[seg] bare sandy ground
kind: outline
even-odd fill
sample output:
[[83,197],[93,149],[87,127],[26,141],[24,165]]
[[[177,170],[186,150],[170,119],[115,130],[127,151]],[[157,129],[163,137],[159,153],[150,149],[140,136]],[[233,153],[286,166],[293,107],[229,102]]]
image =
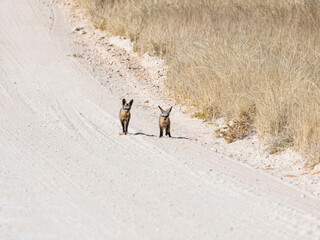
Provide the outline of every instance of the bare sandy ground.
[[[87,29],[75,29],[80,22],[76,19],[70,22],[63,7],[50,1],[22,0],[2,0],[0,11],[0,221],[0,239],[320,239],[320,200],[269,175],[233,160],[238,157],[226,148],[230,146],[212,139],[210,132],[212,126],[190,118],[181,107],[174,105],[172,113],[172,138],[158,138],[158,104],[166,107],[173,103],[161,93],[161,78],[166,70],[156,71],[162,65],[157,61],[139,60],[120,46],[115,46],[118,41],[99,36],[97,31],[93,36]],[[121,128],[117,117],[122,97],[135,99],[132,111],[132,118],[127,136],[119,135]],[[159,75],[153,79],[149,72]],[[139,64],[150,67],[146,71]],[[95,37],[98,41],[86,41]],[[103,47],[108,49],[100,52]]]

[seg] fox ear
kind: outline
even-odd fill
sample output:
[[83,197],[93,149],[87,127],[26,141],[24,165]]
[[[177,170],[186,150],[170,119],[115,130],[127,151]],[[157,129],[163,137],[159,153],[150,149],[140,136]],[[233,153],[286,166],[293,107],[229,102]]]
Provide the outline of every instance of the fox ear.
[[172,109],[172,105],[168,110],[169,115]]
[[124,99],[122,99],[122,105],[125,105],[126,104],[126,100]]
[[132,98],[130,102],[129,103],[131,107],[133,103],[133,99]]
[[158,105],[159,108],[162,113],[165,111]]

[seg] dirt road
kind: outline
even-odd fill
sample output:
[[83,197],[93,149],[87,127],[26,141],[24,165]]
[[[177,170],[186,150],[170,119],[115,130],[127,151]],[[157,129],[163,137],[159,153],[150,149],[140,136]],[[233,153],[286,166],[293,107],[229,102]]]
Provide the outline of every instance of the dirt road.
[[[320,201],[259,172],[234,162],[223,154],[215,154],[189,139],[187,127],[179,117],[181,113],[174,109],[172,115],[173,129],[172,134],[174,138],[158,138],[157,117],[159,113],[156,105],[145,108],[141,107],[144,100],[137,89],[120,76],[114,76],[105,87],[73,57],[68,36],[72,30],[65,19],[63,9],[53,9],[51,20],[45,19],[48,15],[40,13],[44,3],[34,0],[2,0],[0,6],[0,197],[0,239],[158,239],[320,239]],[[129,131],[127,137],[118,135],[121,129],[118,117],[122,96],[135,99]]]

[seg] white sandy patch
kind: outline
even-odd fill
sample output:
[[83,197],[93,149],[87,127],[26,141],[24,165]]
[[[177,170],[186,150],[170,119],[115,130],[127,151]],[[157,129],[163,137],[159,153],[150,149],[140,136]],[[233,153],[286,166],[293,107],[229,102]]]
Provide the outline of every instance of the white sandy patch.
[[123,37],[117,36],[112,36],[108,38],[109,43],[116,46],[116,47],[124,49],[127,53],[133,53],[133,43],[128,39]]

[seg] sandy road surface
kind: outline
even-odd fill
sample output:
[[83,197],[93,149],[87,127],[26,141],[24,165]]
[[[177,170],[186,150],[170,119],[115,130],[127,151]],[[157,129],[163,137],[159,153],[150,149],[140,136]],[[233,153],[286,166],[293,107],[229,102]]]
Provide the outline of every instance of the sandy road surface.
[[[122,80],[112,82],[119,85],[112,93],[100,83],[73,58],[69,57],[71,47],[67,40],[69,28],[63,17],[63,11],[55,9],[52,24],[47,24],[39,12],[38,2],[34,0],[1,0],[0,8],[0,239],[235,239],[320,239],[320,201],[308,195],[303,198],[302,193],[254,170],[233,162],[220,154],[213,154],[185,137],[187,132],[178,122],[172,134],[177,138],[157,138],[158,131],[154,117],[158,113],[156,109],[143,109],[138,107],[141,100],[137,97],[128,136],[119,136],[120,126],[117,116],[120,105]],[[147,111],[153,112],[147,117]]]

